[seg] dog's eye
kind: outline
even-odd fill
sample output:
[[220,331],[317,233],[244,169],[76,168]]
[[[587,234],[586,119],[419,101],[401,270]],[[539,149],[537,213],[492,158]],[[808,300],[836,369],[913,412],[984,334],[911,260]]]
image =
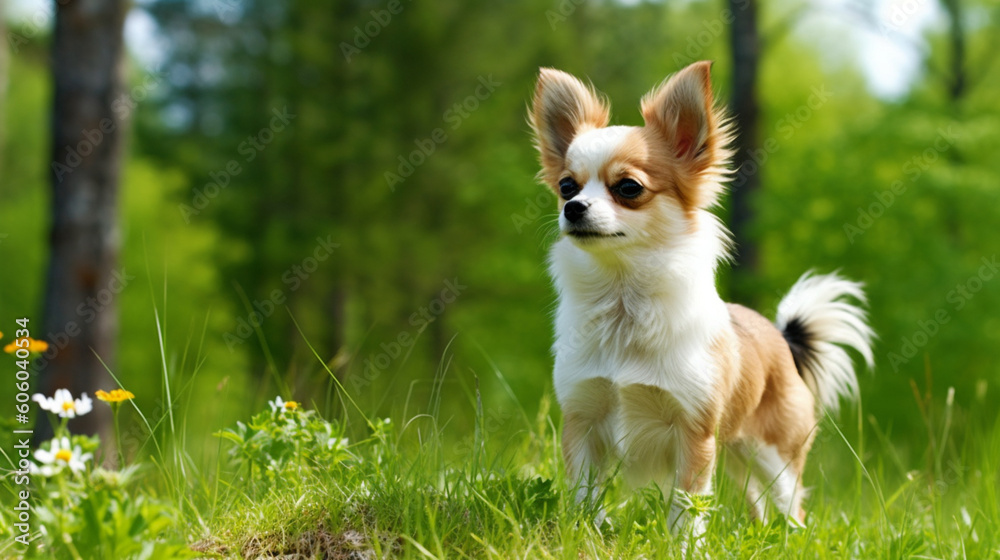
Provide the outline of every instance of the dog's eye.
[[628,199],[633,199],[639,196],[643,193],[644,189],[639,183],[632,179],[625,178],[614,185],[613,189],[620,197]]
[[560,193],[564,199],[568,200],[574,197],[580,190],[578,183],[570,177],[565,177],[559,181]]

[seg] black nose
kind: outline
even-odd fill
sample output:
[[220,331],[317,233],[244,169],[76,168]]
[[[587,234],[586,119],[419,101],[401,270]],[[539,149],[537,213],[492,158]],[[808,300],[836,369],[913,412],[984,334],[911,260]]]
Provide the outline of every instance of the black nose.
[[589,205],[589,203],[574,200],[566,203],[564,207],[564,213],[567,220],[571,223],[576,223],[584,216]]

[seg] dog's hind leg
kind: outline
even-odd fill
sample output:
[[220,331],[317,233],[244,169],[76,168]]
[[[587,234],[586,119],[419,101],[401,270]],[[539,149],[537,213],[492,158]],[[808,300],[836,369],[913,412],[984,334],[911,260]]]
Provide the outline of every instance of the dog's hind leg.
[[728,447],[739,455],[745,463],[751,465],[752,474],[767,491],[777,512],[783,515],[794,525],[804,525],[805,513],[801,504],[807,493],[802,484],[800,469],[794,460],[783,457],[776,447],[764,444],[750,443],[744,441]]
[[727,446],[728,453],[725,458],[726,471],[731,481],[745,496],[750,514],[753,519],[763,523],[767,522],[765,513],[766,499],[763,488],[758,479],[749,467],[741,452],[731,446]]

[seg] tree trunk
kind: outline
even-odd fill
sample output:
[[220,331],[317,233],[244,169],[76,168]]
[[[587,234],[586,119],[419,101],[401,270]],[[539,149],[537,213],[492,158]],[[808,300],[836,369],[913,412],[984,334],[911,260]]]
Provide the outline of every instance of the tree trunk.
[[[6,100],[8,81],[9,64],[8,45],[9,39],[7,33],[6,22],[4,14],[6,13],[6,4],[5,0],[0,0],[0,39],[5,43],[0,46],[0,170],[3,170],[3,159],[5,152],[6,124],[5,122],[6,108]],[[2,241],[2,235],[0,235],[0,241]]]
[[967,78],[965,68],[965,35],[963,17],[963,11],[960,0],[943,0],[942,4],[949,16],[949,42],[951,47],[950,58],[950,70],[949,97],[953,104],[957,104],[963,97],[967,88]]
[[[42,358],[41,390],[50,395],[58,388],[68,388],[75,395],[114,388],[114,383],[97,356],[114,369],[118,327],[117,298],[127,282],[125,271],[116,269],[120,244],[117,213],[120,168],[125,130],[113,110],[113,103],[123,92],[123,24],[127,5],[125,0],[84,0],[57,3],[53,42],[54,101],[52,119],[51,183],[52,187],[50,254],[43,320],[51,350]],[[69,423],[73,432],[109,434],[110,417],[109,406],[95,406],[92,412]],[[115,456],[107,451],[113,439],[102,436],[106,456]]]
[[731,186],[732,198],[732,212],[730,223],[736,245],[736,257],[732,292],[736,299],[749,303],[754,290],[747,285],[757,266],[758,253],[755,240],[751,238],[749,231],[753,216],[752,201],[760,187],[759,162],[753,160],[752,153],[759,153],[757,80],[760,51],[760,41],[757,24],[757,0],[727,0],[734,18],[731,25],[732,87],[732,97],[730,107],[737,130],[735,145],[735,163],[737,171]]

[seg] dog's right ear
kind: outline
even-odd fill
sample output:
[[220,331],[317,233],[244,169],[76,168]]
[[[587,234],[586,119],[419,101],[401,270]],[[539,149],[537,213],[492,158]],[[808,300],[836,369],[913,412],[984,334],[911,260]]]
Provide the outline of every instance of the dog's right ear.
[[595,92],[576,78],[564,72],[549,68],[541,67],[529,118],[540,154],[543,175],[550,184],[555,184],[559,179],[558,175],[563,171],[565,157],[569,146],[575,136],[586,130],[607,126],[609,119],[609,107]]

